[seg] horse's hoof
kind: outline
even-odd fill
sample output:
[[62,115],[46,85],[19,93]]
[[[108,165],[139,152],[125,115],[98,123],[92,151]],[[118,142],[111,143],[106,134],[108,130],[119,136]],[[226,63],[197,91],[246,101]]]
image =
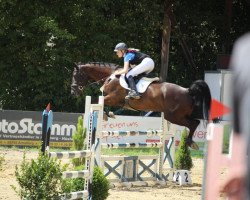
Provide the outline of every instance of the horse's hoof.
[[109,112],[109,117],[115,119],[115,114],[113,112]]
[[108,117],[107,114],[104,113],[103,115],[103,119],[104,121],[108,121]]
[[190,146],[191,148],[195,150],[199,150],[199,146],[194,142],[192,142]]
[[191,148],[195,150],[199,150],[199,146],[191,139],[193,138],[187,138],[186,140],[186,144]]

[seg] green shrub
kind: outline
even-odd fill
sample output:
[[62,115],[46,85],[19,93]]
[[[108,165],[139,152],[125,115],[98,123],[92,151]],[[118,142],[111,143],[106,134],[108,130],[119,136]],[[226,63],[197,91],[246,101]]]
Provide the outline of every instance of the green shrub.
[[4,157],[4,156],[0,156],[0,172],[3,168],[3,164],[5,160]]
[[94,170],[93,181],[92,192],[93,196],[93,200],[103,200],[107,199],[107,198],[109,194],[108,192],[110,187],[110,183],[109,182],[105,176],[102,171],[99,167],[95,167]]
[[40,153],[37,160],[32,159],[29,163],[26,159],[25,154],[24,154],[22,163],[19,169],[16,165],[15,176],[20,187],[19,191],[18,189],[13,187],[17,193],[22,199],[29,200],[56,200],[61,198],[61,196],[64,192],[66,185],[62,177],[62,173],[65,169],[65,166],[61,167],[61,162],[55,159],[50,159],[47,154],[44,155]]
[[228,124],[224,125],[224,127],[223,132],[224,130],[223,137],[223,151],[221,151],[225,154],[228,154],[229,152],[229,148],[230,138],[232,130],[232,125]]
[[[67,184],[69,187],[67,189],[66,193],[74,192],[78,191],[82,191],[84,188],[84,179],[82,178],[74,178],[70,179],[67,179]],[[82,166],[78,166],[73,169],[77,171],[85,169],[83,165]]]
[[[84,117],[80,116],[78,118],[77,128],[72,137],[73,139],[73,148],[72,146],[71,150],[82,150],[86,149],[84,142],[86,138],[86,128],[83,127],[83,118]],[[79,166],[84,164],[85,162],[85,158],[76,158],[72,159],[73,166]]]
[[[104,175],[102,171],[99,167],[94,167],[94,171],[93,178],[92,187],[90,192],[92,193],[92,200],[106,200],[109,194],[108,192],[110,183]],[[67,184],[71,186],[70,192],[80,191],[83,190],[84,186],[84,179],[82,178],[74,178],[76,179],[72,179],[71,178],[70,183]],[[77,170],[80,170],[78,166]],[[83,168],[82,166],[81,169]],[[68,190],[67,192],[69,192]]]
[[193,164],[190,151],[188,146],[186,144],[186,140],[188,136],[188,132],[186,127],[182,133],[182,135],[181,140],[177,151],[175,157],[175,162],[174,164],[176,169],[181,169],[190,170],[193,166]]

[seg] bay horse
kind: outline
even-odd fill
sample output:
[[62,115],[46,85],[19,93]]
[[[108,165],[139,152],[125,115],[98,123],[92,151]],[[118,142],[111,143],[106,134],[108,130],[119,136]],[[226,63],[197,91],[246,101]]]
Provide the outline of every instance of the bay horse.
[[172,83],[162,82],[152,82],[147,89],[141,96],[141,98],[137,100],[133,99],[125,100],[125,96],[127,95],[127,90],[122,87],[119,83],[119,77],[111,74],[120,66],[110,63],[90,62],[92,63],[81,64],[77,64],[73,72],[71,88],[71,94],[77,96],[78,96],[83,89],[90,83],[97,82],[103,84],[104,101],[104,105],[112,106],[116,106],[143,111],[148,111],[163,112],[165,120],[178,125],[187,127],[189,130],[189,134],[186,141],[187,145],[194,149],[199,149],[198,145],[192,139],[194,132],[199,124],[201,119],[208,120],[211,100],[211,94],[208,85],[202,80],[198,80],[192,83],[188,89]]

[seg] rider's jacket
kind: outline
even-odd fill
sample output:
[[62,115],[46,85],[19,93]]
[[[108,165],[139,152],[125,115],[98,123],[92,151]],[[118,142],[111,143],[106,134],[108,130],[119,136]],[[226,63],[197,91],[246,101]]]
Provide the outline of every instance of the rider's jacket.
[[128,50],[128,52],[126,54],[124,58],[124,62],[129,62],[129,64],[133,65],[137,65],[141,63],[143,59],[149,57],[148,55],[138,51],[132,50]]

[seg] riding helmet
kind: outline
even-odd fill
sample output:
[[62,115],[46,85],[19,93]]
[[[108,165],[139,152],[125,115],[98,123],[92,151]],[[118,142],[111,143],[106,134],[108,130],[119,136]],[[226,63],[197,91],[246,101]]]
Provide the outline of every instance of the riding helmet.
[[118,43],[115,47],[114,51],[116,52],[120,50],[127,50],[128,48],[126,44],[122,42],[120,43]]

